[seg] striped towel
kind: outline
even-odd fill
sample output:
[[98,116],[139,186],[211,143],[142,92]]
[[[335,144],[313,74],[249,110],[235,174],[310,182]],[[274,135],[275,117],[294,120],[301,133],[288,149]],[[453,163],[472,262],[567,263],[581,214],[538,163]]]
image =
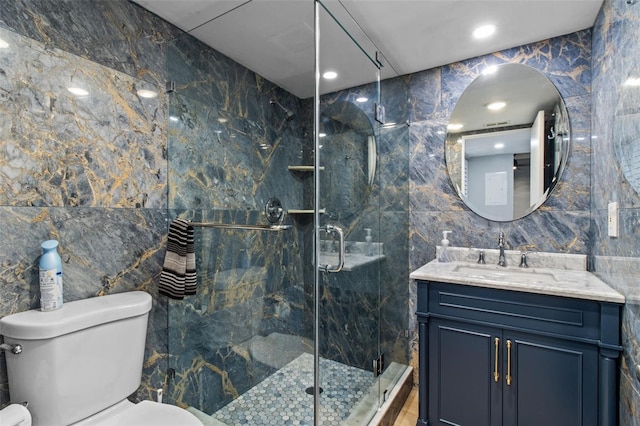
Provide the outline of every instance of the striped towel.
[[167,246],[164,262],[159,284],[159,293],[174,299],[183,299],[185,295],[192,295],[196,294],[196,267],[194,241],[194,233],[193,228],[188,221],[181,219],[175,219],[169,226]]

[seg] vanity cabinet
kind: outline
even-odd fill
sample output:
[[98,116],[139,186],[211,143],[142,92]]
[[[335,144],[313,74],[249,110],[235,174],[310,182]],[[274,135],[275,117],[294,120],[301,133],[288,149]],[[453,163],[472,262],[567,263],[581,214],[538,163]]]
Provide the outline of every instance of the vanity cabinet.
[[418,281],[419,363],[419,425],[520,426],[615,426],[617,413],[617,359],[621,349],[619,345],[620,304],[429,281]]

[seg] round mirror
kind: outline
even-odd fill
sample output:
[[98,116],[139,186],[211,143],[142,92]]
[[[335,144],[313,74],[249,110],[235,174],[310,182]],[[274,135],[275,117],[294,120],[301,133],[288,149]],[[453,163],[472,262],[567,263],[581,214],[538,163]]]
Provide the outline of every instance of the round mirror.
[[319,174],[323,186],[332,190],[321,195],[321,204],[330,218],[334,220],[344,221],[365,208],[371,191],[371,186],[374,180],[376,164],[376,144],[373,126],[365,113],[351,102],[339,101],[323,108],[321,115],[320,132],[322,155],[322,164],[326,168]]
[[460,197],[471,210],[487,219],[497,221],[509,221],[524,217],[542,205],[558,182],[567,160],[570,136],[569,120],[565,104],[552,82],[534,68],[520,64],[504,64],[492,68],[494,72],[486,72],[474,80],[463,93],[453,111],[447,129],[445,144],[445,157],[450,178]]
[[625,177],[631,186],[640,195],[640,78],[634,76],[640,75],[640,69],[634,69],[629,75],[622,88],[615,115],[614,135],[615,153],[621,169]]

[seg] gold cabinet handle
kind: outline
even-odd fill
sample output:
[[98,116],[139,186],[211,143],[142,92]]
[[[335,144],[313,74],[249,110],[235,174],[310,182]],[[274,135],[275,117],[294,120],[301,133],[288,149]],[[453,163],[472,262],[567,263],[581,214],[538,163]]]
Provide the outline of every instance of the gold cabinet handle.
[[494,340],[495,352],[495,363],[494,372],[493,377],[494,375],[494,381],[497,382],[499,381],[499,347],[500,339],[496,337]]
[[507,340],[507,370],[506,379],[507,385],[511,385],[512,380],[511,371],[511,352],[512,344],[511,340]]

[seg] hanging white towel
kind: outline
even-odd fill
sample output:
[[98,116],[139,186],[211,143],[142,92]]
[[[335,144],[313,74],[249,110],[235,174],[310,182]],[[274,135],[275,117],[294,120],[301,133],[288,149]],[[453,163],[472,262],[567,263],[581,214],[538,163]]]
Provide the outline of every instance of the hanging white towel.
[[159,293],[174,299],[183,299],[185,295],[194,295],[196,292],[196,267],[194,241],[194,233],[193,228],[188,221],[181,219],[175,219],[169,226],[167,245],[164,262],[159,284]]

